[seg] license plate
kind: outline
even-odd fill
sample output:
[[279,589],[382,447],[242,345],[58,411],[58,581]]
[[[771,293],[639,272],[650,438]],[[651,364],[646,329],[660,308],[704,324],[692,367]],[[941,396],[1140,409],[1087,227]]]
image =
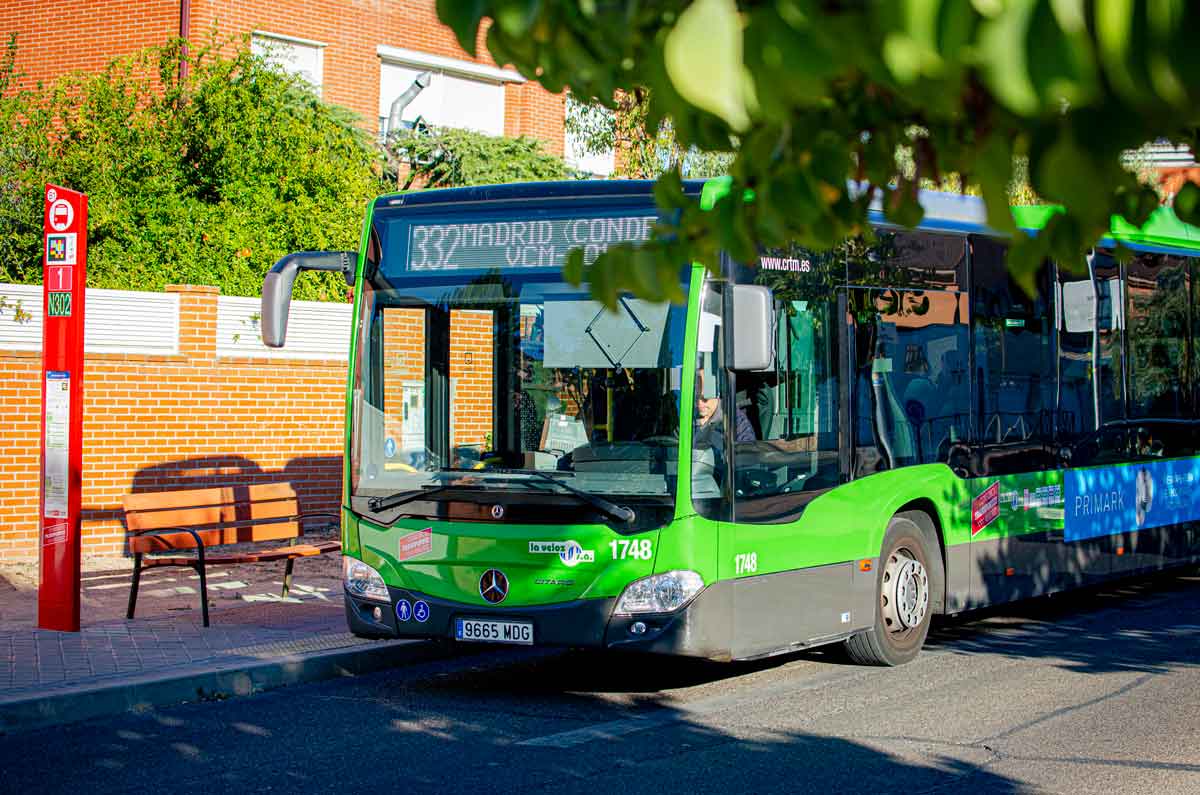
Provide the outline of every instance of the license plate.
[[524,645],[533,645],[533,624],[529,622],[521,622],[458,618],[455,624],[455,639],[462,641],[504,643]]

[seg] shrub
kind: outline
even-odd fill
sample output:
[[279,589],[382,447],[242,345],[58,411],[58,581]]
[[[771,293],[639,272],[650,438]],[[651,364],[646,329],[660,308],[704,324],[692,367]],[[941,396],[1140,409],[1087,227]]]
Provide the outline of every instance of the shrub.
[[[374,146],[347,110],[323,102],[306,84],[252,55],[245,43],[215,43],[186,56],[178,42],[115,61],[99,73],[66,75],[45,89],[17,90],[13,42],[0,63],[0,209],[0,281],[35,283],[41,280],[42,191],[46,181],[61,184],[89,194],[89,286],[157,291],[170,282],[218,285],[226,295],[259,295],[264,273],[277,258],[294,249],[357,249],[364,209],[379,189]],[[296,298],[344,300],[345,288],[335,276],[298,280]],[[187,62],[187,78],[180,79],[180,65]]]

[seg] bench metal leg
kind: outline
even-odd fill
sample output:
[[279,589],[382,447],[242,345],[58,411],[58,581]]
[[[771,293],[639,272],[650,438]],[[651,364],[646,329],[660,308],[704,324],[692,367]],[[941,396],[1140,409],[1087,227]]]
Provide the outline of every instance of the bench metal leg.
[[132,582],[127,611],[127,619],[133,619],[134,617],[136,604],[140,581],[140,576],[142,569],[142,553],[135,553],[134,558],[134,569]]
[[289,595],[292,579],[295,558],[288,558],[286,562],[284,577],[283,582],[282,597],[286,599]]
[[206,574],[204,556],[204,549],[202,545],[198,549],[198,561],[196,566],[200,581],[202,615],[203,627],[209,627],[209,612],[206,581]]

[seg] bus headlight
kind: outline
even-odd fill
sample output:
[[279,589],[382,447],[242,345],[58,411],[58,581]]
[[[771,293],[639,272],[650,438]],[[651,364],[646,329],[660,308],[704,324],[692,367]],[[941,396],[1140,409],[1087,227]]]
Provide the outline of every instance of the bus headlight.
[[380,574],[373,568],[361,561],[348,557],[343,557],[343,576],[345,589],[352,595],[367,599],[389,602],[390,599],[387,588]]
[[631,582],[624,590],[617,603],[614,613],[626,615],[644,613],[663,613],[675,611],[683,606],[698,594],[705,586],[699,573],[688,570],[677,570],[649,576]]

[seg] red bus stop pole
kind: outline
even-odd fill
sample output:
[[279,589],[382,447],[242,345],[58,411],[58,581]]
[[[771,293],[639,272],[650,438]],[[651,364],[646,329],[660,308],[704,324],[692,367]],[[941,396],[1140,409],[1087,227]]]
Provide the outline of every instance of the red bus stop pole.
[[44,240],[43,341],[39,560],[38,627],[45,629],[77,632],[80,627],[81,513],[81,476],[84,340],[84,298],[86,275],[87,224],[87,195],[57,186],[47,185],[45,193]]

